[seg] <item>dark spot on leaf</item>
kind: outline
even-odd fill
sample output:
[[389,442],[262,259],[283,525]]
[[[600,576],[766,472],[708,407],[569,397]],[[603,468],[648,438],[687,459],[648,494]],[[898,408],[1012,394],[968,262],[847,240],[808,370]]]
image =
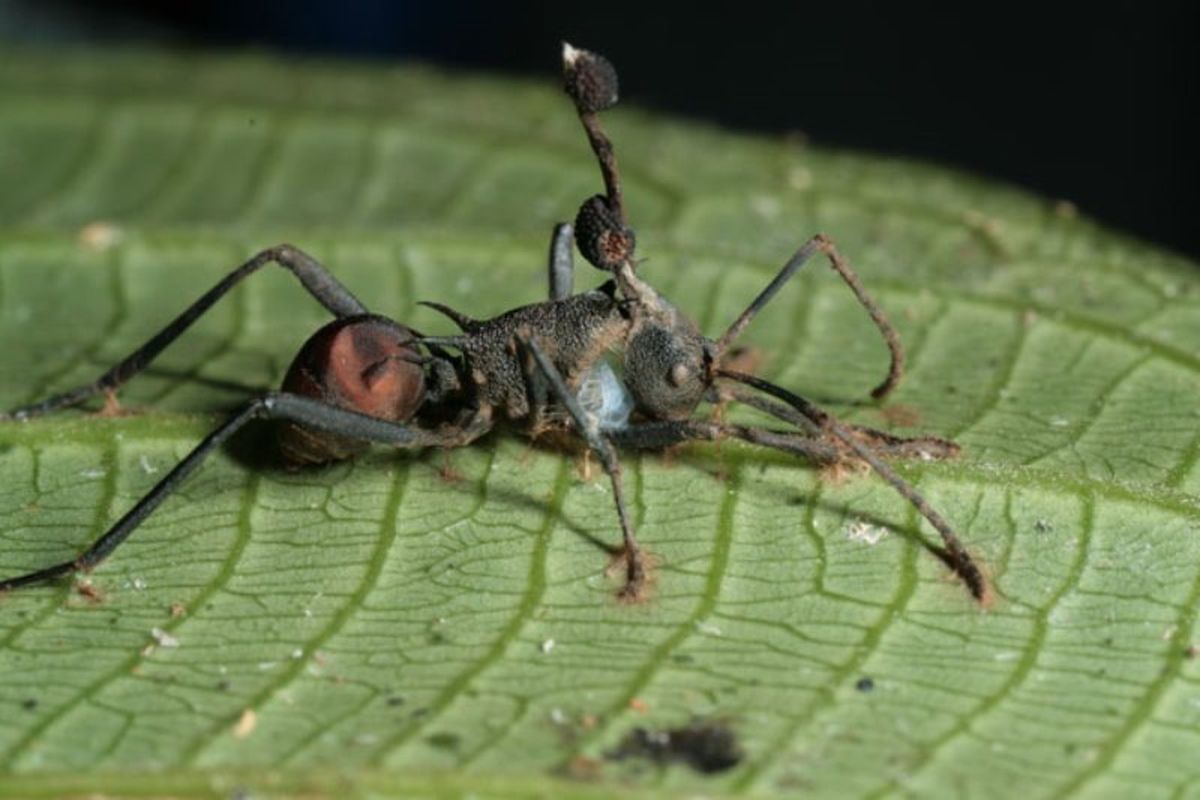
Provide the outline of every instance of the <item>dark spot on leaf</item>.
[[693,663],[695,660],[693,656],[686,654],[677,654],[673,656],[673,659],[676,663],[685,664]]
[[1198,650],[1196,645],[1190,645],[1184,649],[1183,653],[1184,657],[1190,660],[1195,659],[1197,655]]
[[434,747],[444,750],[455,750],[459,747],[461,740],[457,734],[443,732],[433,734],[427,737],[427,742]]
[[230,681],[226,679],[222,679],[216,684],[216,688],[220,691],[229,691],[232,685]]
[[425,716],[430,713],[430,708],[425,707],[414,709],[411,713],[412,718],[420,718]]
[[386,702],[388,706],[395,707],[402,706],[406,702],[404,697],[398,695],[394,695],[389,697]]
[[38,706],[38,700],[34,698],[29,698],[22,701],[21,705],[24,710],[28,711],[34,711]]
[[704,774],[712,774],[732,768],[743,759],[744,755],[731,728],[727,724],[719,722],[694,721],[686,726],[674,729],[653,729],[637,727],[630,731],[618,747],[605,755],[608,759],[617,761],[629,758],[641,758],[663,765],[673,762],[681,762]]
[[855,688],[859,691],[864,693],[871,692],[875,687],[875,682],[870,676],[865,676],[856,681]]

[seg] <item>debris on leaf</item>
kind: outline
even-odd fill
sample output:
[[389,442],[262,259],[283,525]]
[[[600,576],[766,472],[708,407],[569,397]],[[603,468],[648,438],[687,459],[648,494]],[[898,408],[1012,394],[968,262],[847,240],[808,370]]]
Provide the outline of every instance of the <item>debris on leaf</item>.
[[104,599],[104,594],[88,580],[80,580],[75,585],[75,589],[77,593],[91,603],[101,603]]
[[253,709],[247,708],[241,714],[232,731],[233,736],[238,739],[243,739],[250,735],[257,726],[257,714]]
[[94,221],[83,226],[78,233],[79,244],[86,249],[97,252],[103,252],[120,243],[124,237],[124,232],[119,226],[107,221]]
[[663,765],[673,762],[683,762],[700,773],[711,774],[729,769],[740,763],[744,755],[731,728],[723,722],[694,721],[686,726],[674,729],[658,730],[640,727],[634,728],[616,749],[606,754],[607,759],[616,761],[632,758],[641,758]]
[[158,646],[166,648],[174,648],[179,647],[180,641],[176,638],[161,628],[153,627],[150,632],[152,637]]
[[872,546],[876,544],[888,535],[888,529],[884,527],[870,525],[862,519],[853,521],[847,528],[847,537],[853,541],[860,541]]

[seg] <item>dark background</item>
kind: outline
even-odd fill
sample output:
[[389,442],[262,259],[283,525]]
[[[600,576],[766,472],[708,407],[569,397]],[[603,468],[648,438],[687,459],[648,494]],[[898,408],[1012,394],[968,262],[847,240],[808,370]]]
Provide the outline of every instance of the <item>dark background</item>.
[[1019,184],[1052,198],[1071,200],[1086,214],[1140,237],[1200,258],[1200,165],[1196,156],[1200,14],[1195,3],[1084,4],[962,3],[934,10],[903,2],[823,2],[775,6],[724,2],[714,11],[701,10],[700,3],[413,3],[358,0],[261,3],[212,0],[201,2],[0,0],[0,42],[144,42],[212,48],[262,47],[283,52],[368,59],[415,58],[450,66],[492,70],[553,79],[561,39],[607,54],[623,74],[622,98],[646,107],[712,120],[733,128],[771,133],[802,131],[817,143],[919,157]]

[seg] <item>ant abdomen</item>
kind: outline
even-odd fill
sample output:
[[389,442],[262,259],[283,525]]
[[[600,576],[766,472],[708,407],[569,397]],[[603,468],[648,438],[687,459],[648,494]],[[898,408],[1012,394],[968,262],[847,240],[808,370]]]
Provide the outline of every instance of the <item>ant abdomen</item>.
[[[421,356],[415,346],[415,333],[391,319],[375,315],[360,315],[337,319],[321,328],[305,343],[292,363],[282,385],[282,391],[319,400],[330,405],[392,422],[403,423],[411,419],[425,398],[425,375]],[[285,422],[280,425],[278,438],[281,454],[288,465],[297,466],[347,459],[365,450],[368,446],[365,442]]]

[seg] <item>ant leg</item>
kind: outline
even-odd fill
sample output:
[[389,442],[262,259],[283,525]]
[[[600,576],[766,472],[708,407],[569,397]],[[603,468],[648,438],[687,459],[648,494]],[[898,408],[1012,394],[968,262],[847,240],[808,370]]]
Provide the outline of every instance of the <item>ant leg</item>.
[[738,317],[716,343],[716,353],[722,354],[751,321],[774,296],[787,281],[816,253],[821,252],[829,259],[831,266],[851,289],[860,303],[866,310],[881,333],[889,350],[891,360],[888,373],[884,380],[870,392],[871,396],[879,400],[893,390],[901,378],[904,367],[904,353],[898,335],[880,308],[869,295],[855,272],[830,239],[822,234],[817,234],[807,241],[789,260],[772,281]]
[[573,419],[577,431],[586,441],[591,450],[596,453],[612,484],[614,498],[622,531],[624,551],[627,567],[626,583],[619,593],[619,597],[624,600],[634,601],[641,598],[645,583],[645,571],[644,558],[634,533],[624,497],[621,466],[615,448],[607,435],[599,430],[594,419],[590,419],[579,404],[577,399],[567,386],[558,370],[533,338],[521,335],[518,339],[531,355],[558,400],[565,408]]
[[[940,437],[932,436],[902,437],[872,427],[841,423],[842,427],[851,432],[878,453],[890,456],[911,457],[926,459],[945,459],[957,456],[961,449],[956,443]],[[822,429],[811,420],[790,407],[749,393],[734,390],[730,399],[743,403],[783,421],[797,426],[811,435],[823,435]]]
[[555,226],[552,237],[548,261],[549,299],[555,301],[566,299],[573,293],[573,226],[568,223],[560,223]]
[[335,407],[307,397],[285,393],[273,393],[251,400],[243,409],[223,423],[200,443],[118,521],[77,558],[0,582],[0,592],[56,579],[80,570],[91,570],[109,555],[218,447],[253,419],[280,420],[346,437],[404,448],[435,446],[459,446],[477,438],[491,427],[490,418],[479,414],[462,428],[442,431],[429,431],[383,420]]
[[850,449],[913,506],[941,535],[944,548],[940,556],[964,582],[976,600],[985,601],[989,593],[986,579],[951,527],[941,516],[919,493],[884,462],[866,445],[832,416],[809,401],[783,388],[753,376],[718,368],[716,375],[742,383],[782,401]]
[[782,451],[818,464],[835,464],[843,458],[838,448],[827,441],[792,432],[732,424],[689,419],[685,420],[655,421],[636,423],[608,434],[616,446],[644,450],[658,450],[693,441],[717,441],[732,438]]
[[234,270],[140,347],[106,372],[94,382],[0,415],[0,419],[24,420],[78,404],[98,394],[112,392],[147,367],[154,359],[235,285],[267,263],[273,262],[290,270],[313,297],[338,318],[368,313],[366,307],[312,257],[291,245],[283,244],[260,252]]

